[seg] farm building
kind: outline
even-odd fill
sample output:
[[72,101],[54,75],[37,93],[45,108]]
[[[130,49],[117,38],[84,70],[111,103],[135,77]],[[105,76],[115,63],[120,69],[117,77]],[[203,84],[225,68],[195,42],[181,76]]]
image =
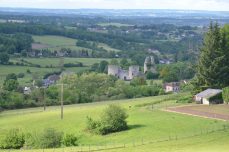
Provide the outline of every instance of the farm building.
[[164,86],[165,92],[179,92],[180,90],[180,83],[178,82],[173,82],[169,83],[165,83]]
[[210,101],[210,98],[212,98],[216,96],[221,94],[222,92],[222,90],[218,89],[208,89],[202,92],[199,92],[201,93],[195,95],[194,98],[196,102],[196,103],[208,105],[211,103],[218,103],[223,102],[218,99],[215,99],[215,101]]

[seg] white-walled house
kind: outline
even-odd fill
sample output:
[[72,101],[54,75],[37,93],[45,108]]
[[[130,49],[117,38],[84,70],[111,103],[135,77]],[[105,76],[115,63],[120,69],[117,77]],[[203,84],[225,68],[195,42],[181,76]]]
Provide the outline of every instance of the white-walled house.
[[165,83],[164,86],[165,92],[179,92],[180,90],[180,83],[178,82],[173,82],[169,83]]
[[28,95],[32,92],[30,87],[24,87],[24,94],[27,95]]
[[194,96],[194,101],[195,99],[196,103],[207,105],[211,104],[210,103],[209,98],[213,97],[223,92],[221,91],[223,90],[217,89],[208,89],[204,91],[199,93]]

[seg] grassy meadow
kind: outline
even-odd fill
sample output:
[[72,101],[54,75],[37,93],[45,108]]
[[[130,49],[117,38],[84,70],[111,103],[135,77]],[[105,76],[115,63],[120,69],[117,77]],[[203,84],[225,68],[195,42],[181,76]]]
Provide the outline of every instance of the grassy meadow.
[[122,27],[134,26],[129,24],[118,23],[112,22],[114,23],[100,23],[97,25],[106,27],[109,26]]
[[[160,109],[169,106],[179,105],[175,100],[178,96],[182,96],[186,94],[182,94],[174,95],[170,95],[144,98],[94,103],[64,106],[64,120],[60,120],[60,107],[48,107],[46,112],[41,109],[43,108],[33,108],[29,109],[5,111],[0,114],[0,135],[2,135],[8,130],[12,128],[18,128],[25,132],[39,133],[45,128],[54,128],[65,133],[71,133],[76,134],[79,138],[80,147],[76,147],[73,149],[78,149],[83,148],[84,150],[88,150],[88,144],[93,149],[98,149],[100,145],[107,148],[125,144],[126,148],[116,149],[111,149],[106,151],[123,151],[127,152],[138,151],[184,151],[193,151],[194,146],[196,151],[203,151],[208,150],[213,151],[217,149],[222,152],[226,151],[229,147],[226,141],[229,141],[229,132],[219,131],[209,134],[201,134],[201,132],[205,133],[210,130],[214,130],[222,128],[228,123],[223,121],[208,119],[173,113],[165,112]],[[129,126],[129,130],[111,134],[104,136],[92,134],[86,131],[85,132],[86,118],[88,115],[94,119],[98,118],[102,110],[112,103],[117,103],[126,109],[129,116],[127,120]],[[151,141],[157,141],[169,139],[169,137],[173,138],[177,137],[177,140],[159,142],[150,144]],[[152,103],[158,103],[158,101],[165,101],[163,102],[152,107]],[[71,148],[66,148],[65,151],[71,151]],[[41,150],[32,150],[40,152]],[[47,151],[54,151],[52,150],[44,150]],[[60,152],[63,149],[59,149]]]
[[[49,49],[51,51],[60,50],[62,48],[68,48],[74,51],[77,51],[82,50],[82,49],[91,51],[91,49],[81,47],[77,46],[76,45],[77,39],[67,38],[69,37],[57,36],[50,35],[40,36],[35,36],[34,34],[33,38],[36,45],[32,45],[34,46],[33,49]],[[116,52],[120,52],[122,50],[115,49],[103,43],[99,43],[98,46],[103,48],[109,52],[112,51]],[[35,47],[38,45],[39,45],[39,47]]]
[[[94,63],[98,63],[102,61],[103,60],[105,60],[109,62],[111,59],[95,58],[64,58],[64,63],[76,63],[80,62],[83,63],[84,66],[90,66],[94,64]],[[29,63],[37,64],[41,66],[47,66],[49,65],[58,66],[58,65],[60,61],[60,59],[58,58],[27,58],[23,60],[25,60],[31,62]]]
[[[20,73],[24,73],[26,77],[19,79],[19,83],[23,85],[24,84],[31,84],[32,80],[32,75],[37,75],[37,76],[42,78],[46,73],[54,72],[55,71],[59,71],[59,68],[57,68],[59,64],[60,60],[59,58],[23,58],[23,60],[27,61],[33,64],[36,64],[41,66],[41,68],[35,67],[25,66],[5,65],[0,65],[0,85],[2,84],[5,79],[6,75],[12,73],[18,74]],[[81,62],[86,67],[73,67],[65,68],[66,71],[71,71],[76,73],[87,70],[95,63],[99,63],[100,61],[105,60],[109,62],[112,59],[93,58],[65,58],[64,61],[64,63],[76,63]],[[20,63],[21,62],[20,59],[22,58],[13,58],[9,60],[14,63],[18,62]],[[46,66],[50,66],[51,65],[54,67],[50,68],[46,68]],[[28,68],[31,72],[32,73],[27,73]]]

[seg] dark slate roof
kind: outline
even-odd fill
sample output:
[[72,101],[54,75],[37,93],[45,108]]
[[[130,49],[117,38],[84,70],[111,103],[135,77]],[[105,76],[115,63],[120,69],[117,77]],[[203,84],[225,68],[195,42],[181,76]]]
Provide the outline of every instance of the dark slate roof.
[[52,81],[56,81],[55,82],[59,80],[60,78],[60,76],[56,75],[52,75],[48,77],[48,80]]
[[214,96],[222,92],[222,90],[218,89],[208,89],[204,91],[199,93],[200,94],[196,94],[196,96],[204,98],[206,98]]

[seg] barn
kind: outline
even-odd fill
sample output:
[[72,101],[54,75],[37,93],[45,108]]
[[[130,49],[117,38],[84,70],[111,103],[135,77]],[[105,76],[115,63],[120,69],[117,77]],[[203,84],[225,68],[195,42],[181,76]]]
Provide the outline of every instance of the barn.
[[[211,98],[218,95],[222,94],[222,90],[218,89],[208,89],[202,92],[199,92],[201,93],[195,95],[194,98],[196,102],[196,103],[201,104],[209,105],[211,103],[210,98]],[[216,100],[214,103],[219,103],[221,102]]]

